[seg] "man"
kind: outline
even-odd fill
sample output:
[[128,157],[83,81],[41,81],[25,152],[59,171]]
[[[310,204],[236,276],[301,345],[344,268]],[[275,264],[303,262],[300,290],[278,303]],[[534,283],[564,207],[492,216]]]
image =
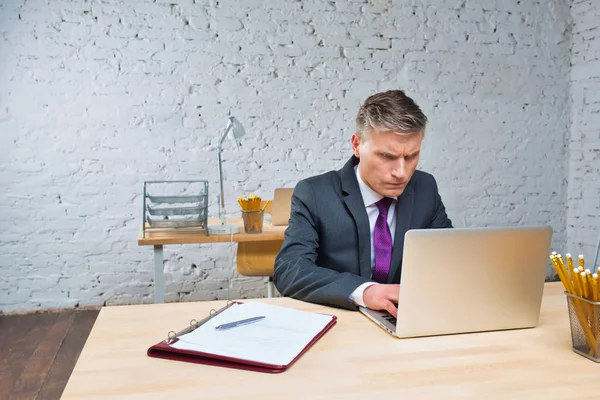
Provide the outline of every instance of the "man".
[[395,90],[375,94],[369,97],[361,107],[356,118],[356,132],[351,139],[354,155],[341,169],[302,180],[296,185],[292,198],[291,214],[283,245],[275,261],[274,283],[281,294],[306,301],[356,310],[358,305],[377,310],[386,310],[396,317],[402,260],[404,236],[409,229],[446,228],[453,226],[447,216],[433,176],[416,170],[427,119],[418,106],[403,91]]

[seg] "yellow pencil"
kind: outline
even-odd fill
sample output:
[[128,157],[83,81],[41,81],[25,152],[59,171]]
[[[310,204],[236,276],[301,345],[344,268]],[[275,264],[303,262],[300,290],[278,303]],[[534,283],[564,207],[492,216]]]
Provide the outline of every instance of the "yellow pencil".
[[589,287],[587,283],[587,275],[585,272],[581,272],[580,274],[583,291],[583,297],[587,299],[589,299]]
[[583,293],[583,289],[581,285],[580,277],[580,273],[577,268],[574,268],[572,272],[572,281],[574,290],[573,294],[577,296],[581,297]]
[[586,293],[585,276],[585,272],[582,271],[577,273],[577,278],[580,291],[579,296],[583,298],[586,298]]
[[589,269],[585,269],[583,273],[585,274],[583,281],[586,286],[588,295],[586,298],[591,301],[592,301],[593,296],[592,281],[592,275]]
[[579,267],[583,270],[585,267],[584,257],[581,253],[578,257],[578,263]]
[[[589,270],[586,269],[586,274],[587,282],[590,288],[589,293],[589,300],[593,302],[597,302],[597,274],[588,273]],[[594,337],[598,339],[598,306],[594,304],[589,304],[591,311],[588,315],[590,316],[590,324]]]
[[[571,287],[570,285],[571,290],[570,293],[575,295],[579,295],[579,288],[578,281],[576,275],[578,274],[573,274],[570,270],[569,272],[565,272],[566,279],[571,281]],[[564,271],[568,271],[564,263],[560,254],[557,254],[554,258],[560,269]]]
[[579,273],[579,272],[577,268],[578,267],[572,266],[573,267],[569,269],[569,271],[573,285],[574,288],[577,288],[577,281],[578,281],[577,277]]
[[558,261],[560,265],[564,267],[565,265],[564,261],[561,254],[557,254],[555,257],[557,261]]
[[584,271],[586,275],[586,282],[588,286],[588,292],[591,300],[593,295],[592,286],[592,273],[589,269],[585,269]]
[[559,263],[556,256],[551,254],[550,259],[565,289],[568,293],[574,294],[572,285],[568,275],[566,273]]
[[566,256],[567,264],[570,272],[571,271],[572,271],[574,267],[574,266],[571,254],[569,253],[567,253]]

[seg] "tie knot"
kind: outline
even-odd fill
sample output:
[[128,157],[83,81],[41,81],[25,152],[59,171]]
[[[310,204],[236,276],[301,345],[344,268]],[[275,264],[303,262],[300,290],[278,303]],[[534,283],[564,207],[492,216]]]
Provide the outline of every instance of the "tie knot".
[[392,198],[384,197],[375,203],[378,208],[380,214],[386,215],[387,217],[388,210],[392,202]]

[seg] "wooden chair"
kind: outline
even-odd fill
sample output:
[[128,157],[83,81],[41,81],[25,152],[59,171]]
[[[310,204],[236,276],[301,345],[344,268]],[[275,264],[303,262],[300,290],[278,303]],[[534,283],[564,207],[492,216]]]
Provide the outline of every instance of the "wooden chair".
[[[239,242],[237,249],[237,271],[240,275],[247,276],[264,276],[267,284],[267,293],[268,297],[273,297],[274,287],[272,278],[274,273],[274,265],[275,259],[283,243],[283,240],[272,240],[274,241],[252,242]],[[284,188],[279,188],[275,190],[273,201],[262,201],[261,208],[266,202],[265,212],[271,214],[274,223],[280,225],[289,219],[291,203],[291,196],[294,189]]]

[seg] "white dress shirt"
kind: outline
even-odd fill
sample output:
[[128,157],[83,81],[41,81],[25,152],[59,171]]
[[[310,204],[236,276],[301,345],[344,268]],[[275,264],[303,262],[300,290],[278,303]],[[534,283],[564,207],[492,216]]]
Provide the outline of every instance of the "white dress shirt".
[[[375,264],[375,260],[373,238],[374,229],[379,213],[376,203],[383,198],[383,196],[372,190],[362,179],[359,172],[360,164],[354,167],[356,176],[368,217],[370,230],[371,270],[374,270]],[[396,210],[397,198],[393,198],[393,200],[388,211],[387,221],[392,238],[392,243],[394,242],[396,221]],[[374,284],[378,284],[375,282],[366,282],[358,287],[350,296],[350,299],[356,304],[360,306],[365,306],[363,298],[363,293],[366,288]]]

